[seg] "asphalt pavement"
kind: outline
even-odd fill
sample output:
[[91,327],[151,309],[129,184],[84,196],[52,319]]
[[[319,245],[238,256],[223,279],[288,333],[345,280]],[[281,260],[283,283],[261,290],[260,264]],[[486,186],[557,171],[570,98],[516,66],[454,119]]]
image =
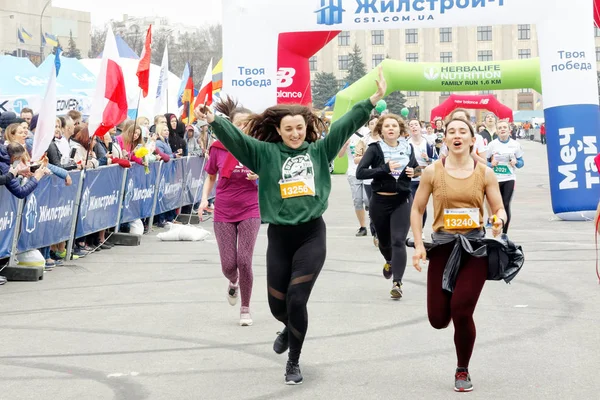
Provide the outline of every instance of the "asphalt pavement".
[[[309,303],[309,330],[301,360],[305,383],[295,388],[283,384],[286,356],[273,353],[272,344],[281,325],[271,317],[267,304],[265,270],[266,225],[261,228],[254,258],[255,283],[251,307],[254,326],[238,327],[239,307],[231,307],[226,300],[227,282],[222,275],[214,235],[204,242],[159,242],[155,232],[145,235],[139,248],[115,247],[46,273],[43,282],[11,282],[0,288],[0,399],[112,399],[119,400],[248,399],[446,399],[464,396],[474,399],[596,399],[600,397],[600,287],[595,275],[593,223],[558,221],[551,212],[545,147],[538,143],[522,141],[525,152],[525,167],[518,173],[510,237],[525,249],[526,264],[513,283],[487,282],[475,313],[478,335],[470,370],[475,390],[469,394],[453,393],[455,358],[452,327],[438,331],[429,326],[426,314],[425,274],[407,268],[402,301],[389,299],[390,282],[381,276],[383,259],[369,237],[354,237],[357,227],[346,177],[334,176],[330,207],[325,216],[328,232],[328,257]],[[211,221],[201,225],[212,232]]]

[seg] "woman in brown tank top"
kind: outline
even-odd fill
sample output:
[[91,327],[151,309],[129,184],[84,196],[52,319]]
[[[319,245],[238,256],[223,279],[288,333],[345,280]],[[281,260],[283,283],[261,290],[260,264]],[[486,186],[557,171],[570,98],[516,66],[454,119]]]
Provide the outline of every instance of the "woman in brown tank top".
[[[420,262],[429,257],[429,263],[427,281],[427,302],[429,322],[435,329],[445,329],[452,319],[455,329],[454,339],[458,361],[455,376],[455,390],[461,392],[473,390],[468,370],[469,363],[472,353],[476,335],[473,314],[488,273],[488,257],[475,257],[459,249],[462,258],[453,275],[448,274],[447,264],[460,234],[470,242],[486,236],[483,226],[484,199],[486,195],[494,213],[495,221],[492,231],[494,236],[501,235],[504,222],[507,218],[503,205],[497,180],[492,170],[486,166],[473,160],[471,153],[475,140],[475,133],[471,125],[460,119],[453,119],[447,126],[444,140],[450,152],[445,160],[441,160],[426,168],[422,176],[421,183],[415,197],[411,213],[411,225],[414,236],[415,250],[413,257],[413,266],[421,272]],[[433,194],[434,215],[433,234],[434,244],[442,235],[446,240],[450,237],[451,242],[434,247],[427,255],[422,238],[422,217],[431,194]]]

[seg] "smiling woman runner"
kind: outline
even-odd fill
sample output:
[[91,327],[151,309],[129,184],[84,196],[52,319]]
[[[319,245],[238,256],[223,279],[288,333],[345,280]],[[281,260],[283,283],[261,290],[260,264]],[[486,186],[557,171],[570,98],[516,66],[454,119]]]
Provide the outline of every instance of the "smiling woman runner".
[[332,124],[329,135],[319,141],[320,134],[327,128],[307,107],[296,105],[279,105],[267,109],[261,114],[250,116],[246,131],[251,137],[246,135],[224,118],[217,117],[209,110],[202,107],[196,109],[197,118],[202,119],[206,117],[217,137],[236,159],[260,176],[259,202],[262,219],[270,224],[268,230],[267,268],[268,300],[273,317],[285,324],[285,328],[276,339],[273,347],[275,352],[282,354],[289,347],[289,357],[286,367],[285,380],[286,384],[300,384],[303,379],[299,366],[299,359],[308,325],[307,303],[312,289],[325,261],[326,253],[326,229],[322,216],[326,209],[331,189],[329,166],[350,136],[366,123],[375,105],[385,95],[387,84],[380,68],[376,93],[368,100],[359,102],[339,120]]
[[[500,235],[507,217],[502,202],[497,179],[493,171],[485,165],[474,160],[470,155],[475,142],[475,133],[472,125],[461,119],[454,119],[447,124],[445,140],[448,150],[448,156],[425,169],[415,197],[411,215],[411,225],[414,235],[415,252],[413,256],[413,266],[420,272],[420,261],[426,259],[426,252],[422,238],[422,218],[431,194],[433,194],[434,222],[433,247],[428,253],[429,261],[427,281],[427,307],[430,324],[437,329],[445,329],[452,319],[455,329],[454,339],[458,361],[455,376],[455,390],[463,392],[473,389],[468,371],[469,363],[474,347],[476,332],[473,315],[479,296],[488,277],[488,256],[472,255],[474,248],[480,248],[484,236],[483,223],[484,196],[486,196],[494,213],[495,222],[492,229],[494,237]],[[465,242],[472,244],[471,252]]]
[[402,296],[402,280],[406,268],[407,258],[405,241],[410,227],[410,212],[412,203],[411,190],[411,178],[415,177],[415,169],[418,165],[413,147],[406,138],[407,134],[405,122],[398,116],[393,114],[386,114],[380,118],[374,130],[382,137],[381,141],[372,143],[368,148],[357,169],[357,179],[373,179],[371,184],[373,194],[370,202],[369,211],[378,235],[380,251],[384,258],[383,276],[387,279],[393,278],[393,284],[390,293],[391,298],[399,300]]

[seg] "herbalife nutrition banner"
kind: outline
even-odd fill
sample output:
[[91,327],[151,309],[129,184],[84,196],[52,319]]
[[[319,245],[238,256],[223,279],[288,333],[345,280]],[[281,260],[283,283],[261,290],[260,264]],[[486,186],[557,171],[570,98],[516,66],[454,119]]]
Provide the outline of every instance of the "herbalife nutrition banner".
[[8,257],[10,254],[14,230],[16,228],[18,199],[14,196],[4,187],[0,187],[0,258]]
[[65,186],[64,180],[54,176],[47,177],[41,180],[33,193],[28,196],[23,212],[21,230],[18,242],[18,251],[20,252],[32,249],[37,249],[68,240],[75,206],[75,201],[81,172],[69,172],[73,182],[72,186]]
[[139,165],[135,164],[129,169],[125,189],[125,193],[123,203],[121,223],[131,222],[138,219],[150,217],[152,213],[152,209],[155,192],[156,181],[160,163],[151,163],[149,166],[149,173],[146,175],[145,168]]

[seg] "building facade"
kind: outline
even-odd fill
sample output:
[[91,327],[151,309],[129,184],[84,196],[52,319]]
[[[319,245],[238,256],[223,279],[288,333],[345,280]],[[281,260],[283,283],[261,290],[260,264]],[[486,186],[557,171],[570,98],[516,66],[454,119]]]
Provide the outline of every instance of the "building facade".
[[[361,50],[368,71],[374,68],[387,57],[397,60],[411,62],[463,62],[508,60],[538,57],[538,43],[535,25],[503,25],[501,26],[486,26],[410,29],[360,31],[342,32],[313,58],[310,63],[313,76],[318,72],[334,72],[341,86],[347,72],[349,55],[356,43]],[[543,106],[541,95],[530,89],[517,90],[488,91],[472,92],[459,92],[463,94],[494,94],[500,102],[515,110],[541,110]],[[431,110],[445,100],[451,92],[403,92],[406,97],[406,106],[411,107],[418,107],[420,120],[428,120]],[[477,120],[481,120],[482,112],[477,112]],[[597,50],[597,59],[600,60],[600,46]]]
[[[57,37],[63,49],[67,48],[71,33],[78,49],[81,51],[82,57],[87,57],[91,43],[90,33],[91,29],[90,13],[53,7],[50,0],[22,0],[18,1],[0,0],[0,54],[10,54],[27,56],[37,65],[40,61],[40,53],[44,57],[51,53],[52,45],[41,46],[41,33],[47,33]],[[18,32],[21,28],[22,34],[24,44],[19,39]],[[27,38],[26,34],[30,34],[31,38]]]

